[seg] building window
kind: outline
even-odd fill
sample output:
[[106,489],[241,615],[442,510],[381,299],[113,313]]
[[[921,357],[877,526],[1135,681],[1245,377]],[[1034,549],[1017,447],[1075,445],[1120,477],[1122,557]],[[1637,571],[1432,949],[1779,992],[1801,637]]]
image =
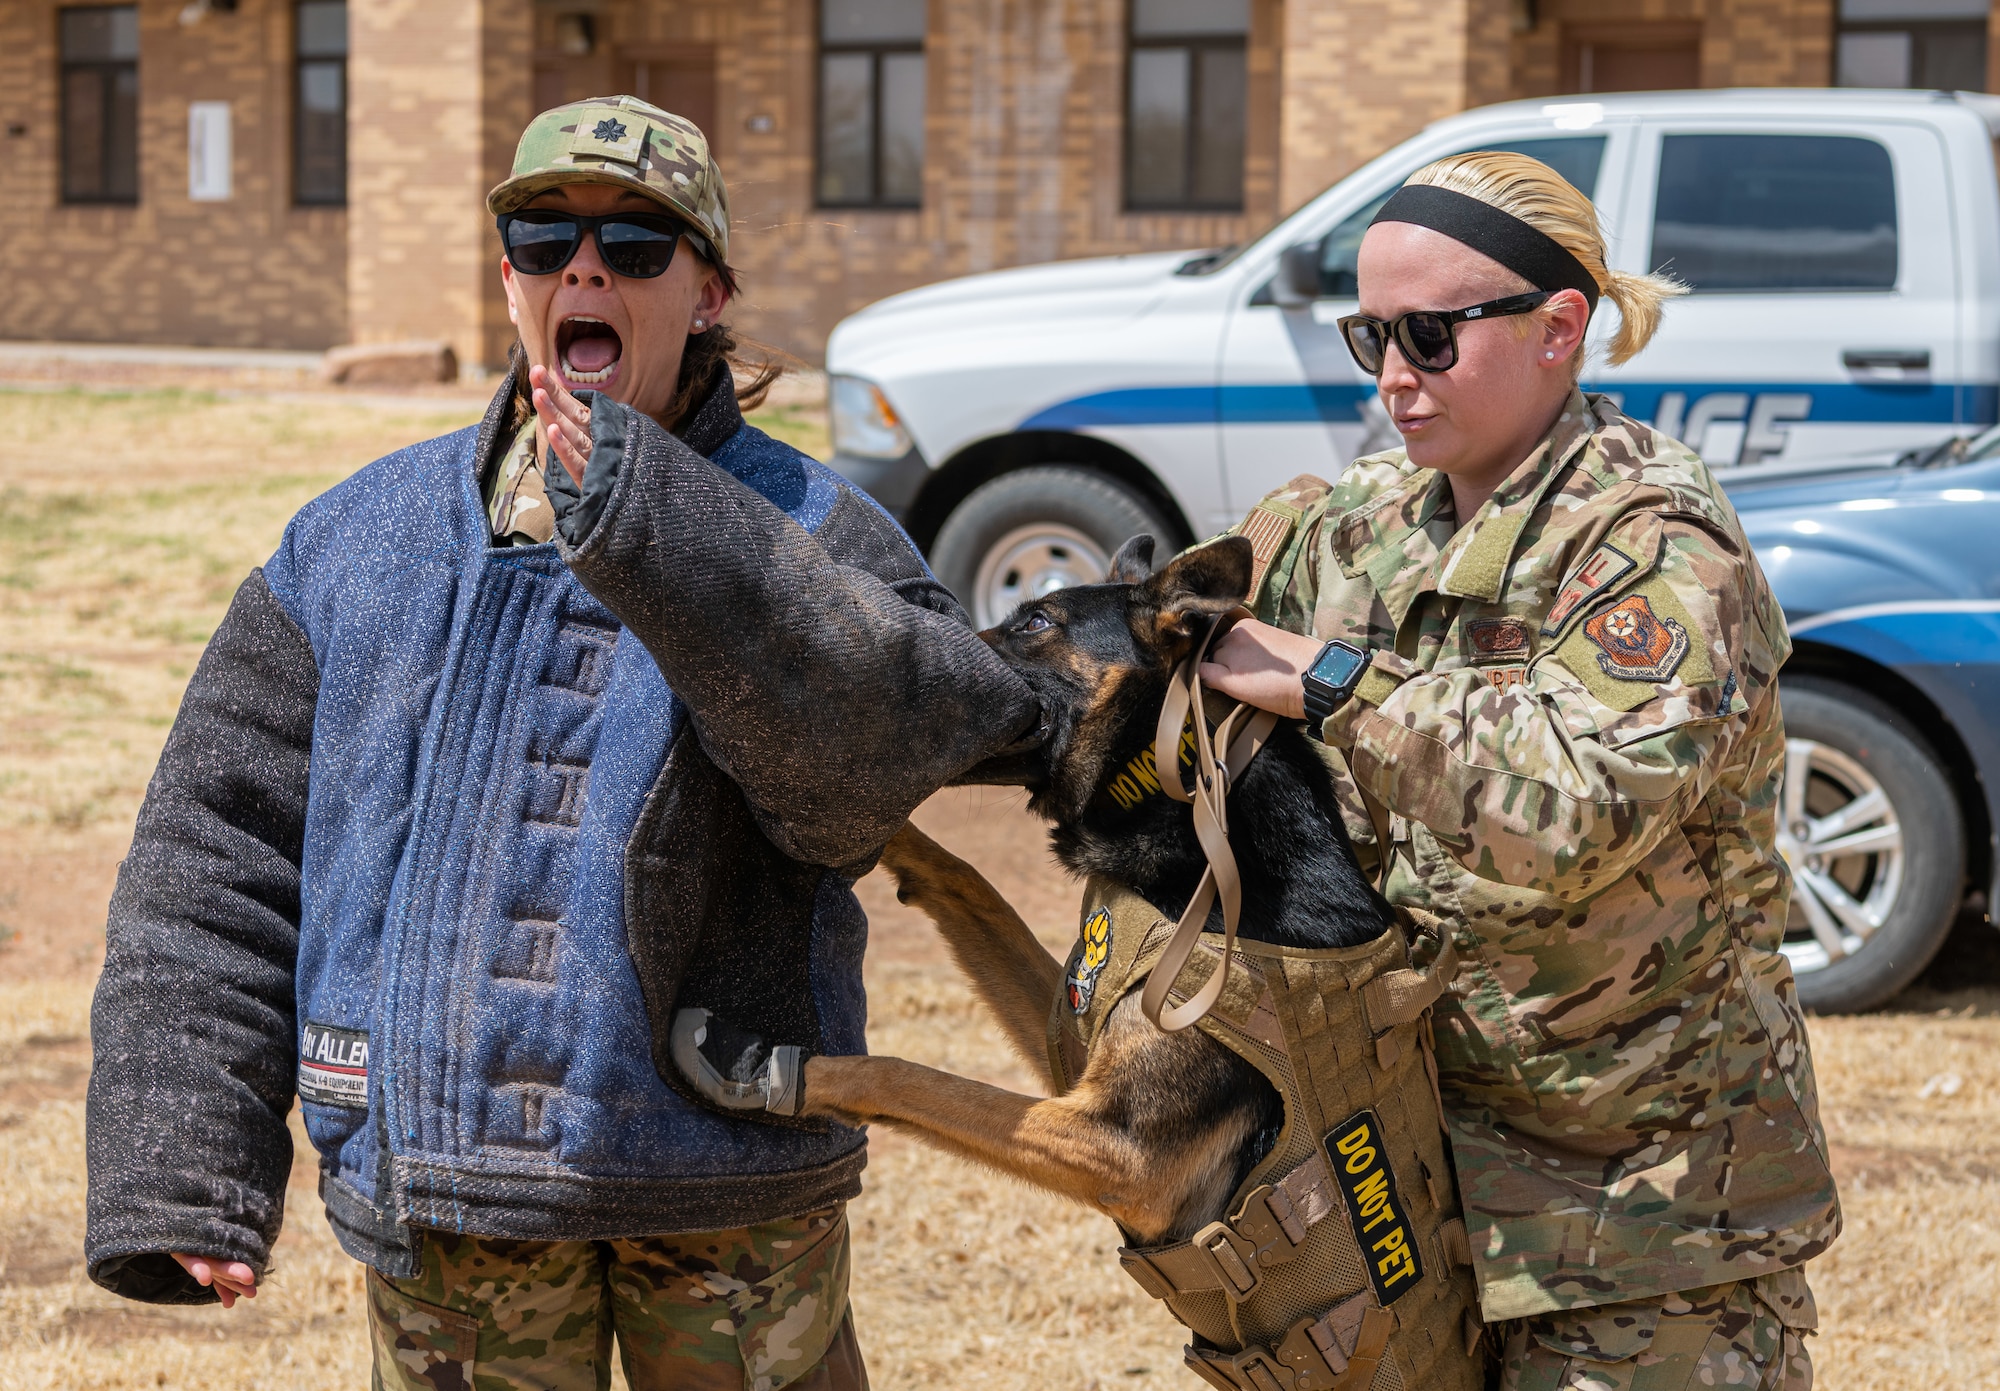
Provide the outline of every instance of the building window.
[[1651,265],[1688,283],[1696,294],[1891,290],[1897,282],[1899,252],[1894,174],[1888,150],[1876,141],[1859,137],[1772,135],[1668,135],[1662,141]]
[[296,62],[294,136],[294,201],[301,205],[344,205],[346,201],[347,159],[347,78],[348,20],[345,0],[301,0],[296,9]]
[[1132,0],[1126,107],[1126,206],[1132,210],[1191,210],[1238,211],[1242,209],[1247,81],[1246,48],[1249,0]]
[[138,199],[138,21],[136,5],[67,8],[59,11],[60,35],[63,199],[73,203],[136,203]]
[[1835,72],[1836,86],[1983,91],[1986,85],[1989,0],[1840,0]]
[[924,155],[925,77],[925,0],[822,0],[819,106],[818,199],[823,206],[918,207],[921,201]]

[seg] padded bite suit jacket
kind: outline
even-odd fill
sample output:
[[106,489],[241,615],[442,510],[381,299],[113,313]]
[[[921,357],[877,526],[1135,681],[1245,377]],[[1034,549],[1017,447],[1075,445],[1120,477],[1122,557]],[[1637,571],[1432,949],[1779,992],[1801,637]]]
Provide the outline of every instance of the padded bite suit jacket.
[[864,1137],[829,1122],[733,1119],[662,1081],[671,1010],[695,1004],[817,1053],[863,1051],[865,920],[849,887],[923,796],[1033,733],[1038,710],[885,513],[827,469],[742,422],[726,374],[676,438],[628,408],[600,399],[584,488],[557,493],[557,542],[494,548],[480,499],[481,471],[508,442],[514,383],[502,386],[482,424],[379,459],[301,510],[269,563],[246,579],[197,668],[147,794],[111,907],[88,1108],[90,1274],[116,1293],[165,1303],[213,1300],[164,1253],[177,1249],[264,1266],[280,1223],[292,1147],[285,1120],[296,1090],[321,1164],[320,1194],[345,1250],[391,1275],[412,1274],[421,1227],[521,1238],[574,1239],[722,1229],[803,1212],[857,1192]]

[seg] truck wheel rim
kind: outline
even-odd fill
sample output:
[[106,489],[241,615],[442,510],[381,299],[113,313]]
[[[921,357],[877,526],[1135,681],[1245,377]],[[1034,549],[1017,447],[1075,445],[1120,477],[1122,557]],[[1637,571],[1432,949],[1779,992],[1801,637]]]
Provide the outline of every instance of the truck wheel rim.
[[1893,911],[1899,894],[1904,863],[1902,830],[1896,810],[1879,782],[1857,761],[1832,746],[1797,737],[1787,739],[1786,763],[1781,787],[1777,844],[1794,877],[1783,950],[1797,975],[1820,970],[1861,951]]
[[1065,587],[1102,582],[1109,568],[1109,557],[1095,541],[1077,529],[1057,523],[1043,522],[1013,529],[989,547],[978,569],[974,589],[975,620],[981,629],[998,625],[1019,605]]

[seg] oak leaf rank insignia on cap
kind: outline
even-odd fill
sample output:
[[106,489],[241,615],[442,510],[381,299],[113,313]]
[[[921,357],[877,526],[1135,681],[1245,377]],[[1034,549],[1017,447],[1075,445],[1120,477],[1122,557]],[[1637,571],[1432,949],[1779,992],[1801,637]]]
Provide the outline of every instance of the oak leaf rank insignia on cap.
[[566,184],[589,183],[628,189],[651,199],[688,225],[713,248],[715,260],[728,261],[729,223],[726,187],[704,133],[693,122],[632,96],[611,96],[564,104],[537,115],[520,137],[510,176],[487,194],[487,211],[497,216],[518,210],[543,191]]
[[645,125],[636,123],[629,125],[621,119],[618,108],[588,107],[574,117],[574,128],[569,144],[569,151],[573,155],[638,164],[648,130]]

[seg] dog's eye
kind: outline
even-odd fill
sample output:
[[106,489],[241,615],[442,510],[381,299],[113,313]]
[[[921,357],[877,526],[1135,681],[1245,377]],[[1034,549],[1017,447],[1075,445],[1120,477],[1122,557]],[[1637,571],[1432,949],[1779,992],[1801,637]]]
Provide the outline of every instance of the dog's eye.
[[1037,611],[1028,615],[1020,626],[1020,631],[1027,633],[1033,633],[1046,630],[1054,626],[1052,622],[1045,613]]

